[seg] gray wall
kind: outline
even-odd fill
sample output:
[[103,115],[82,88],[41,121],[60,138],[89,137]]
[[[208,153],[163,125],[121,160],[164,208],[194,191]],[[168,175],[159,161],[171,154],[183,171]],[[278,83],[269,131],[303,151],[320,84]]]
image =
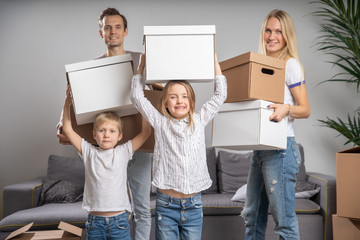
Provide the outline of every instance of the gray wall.
[[[88,60],[104,53],[105,48],[98,34],[97,17],[104,8],[111,6],[117,8],[129,18],[129,34],[126,40],[126,48],[130,50],[142,51],[142,33],[144,25],[185,25],[212,24],[216,25],[216,50],[220,61],[250,51],[256,51],[261,22],[267,13],[274,8],[284,9],[293,17],[297,30],[300,56],[306,71],[306,80],[312,112],[310,119],[295,121],[296,140],[304,145],[306,158],[306,167],[308,171],[315,171],[335,175],[335,152],[352,147],[343,145],[344,139],[328,128],[321,128],[317,120],[326,117],[346,116],[348,112],[353,112],[360,104],[360,98],[355,89],[339,84],[327,84],[316,86],[321,81],[329,78],[337,72],[326,62],[330,58],[318,52],[313,44],[317,37],[321,20],[310,15],[314,7],[307,1],[285,0],[237,1],[226,0],[220,1],[189,1],[144,1],[129,0],[113,1],[37,1],[1,0],[0,5],[0,114],[0,187],[46,174],[48,154],[72,156],[76,154],[72,147],[58,144],[55,129],[63,103],[66,86],[64,64]],[[195,87],[197,94],[198,106],[211,96],[212,84],[197,85]],[[207,144],[210,145],[210,127],[207,127]]]

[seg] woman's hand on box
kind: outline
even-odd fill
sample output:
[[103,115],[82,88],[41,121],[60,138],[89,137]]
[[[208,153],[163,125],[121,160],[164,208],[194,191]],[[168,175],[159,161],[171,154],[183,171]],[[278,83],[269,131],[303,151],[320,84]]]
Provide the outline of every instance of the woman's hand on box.
[[273,109],[274,111],[272,115],[270,115],[269,120],[272,121],[278,122],[282,120],[283,118],[287,117],[290,110],[289,105],[287,104],[272,104],[266,107],[269,109]]

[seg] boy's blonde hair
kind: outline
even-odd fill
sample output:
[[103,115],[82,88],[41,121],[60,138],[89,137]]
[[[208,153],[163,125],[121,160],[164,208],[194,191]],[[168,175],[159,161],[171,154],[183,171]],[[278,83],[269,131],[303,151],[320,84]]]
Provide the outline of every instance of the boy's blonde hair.
[[160,102],[160,112],[164,115],[171,119],[173,118],[166,107],[166,103],[168,99],[170,87],[176,84],[182,85],[186,90],[188,99],[189,99],[189,114],[188,112],[189,118],[189,123],[188,127],[192,127],[193,131],[195,130],[195,126],[193,118],[193,115],[195,111],[195,94],[193,89],[189,82],[185,80],[171,80],[173,81],[168,81],[163,90],[162,97],[161,95]]
[[295,58],[299,63],[301,67],[302,71],[302,75],[304,75],[304,70],[299,58],[297,46],[297,40],[295,28],[294,24],[292,19],[288,13],[282,10],[275,9],[270,12],[265,18],[262,24],[261,29],[259,43],[259,53],[264,54],[262,55],[267,55],[266,50],[266,44],[264,40],[264,36],[268,19],[274,17],[278,19],[280,23],[281,27],[282,35],[285,41],[285,45],[282,50],[278,58],[285,60],[291,58]]
[[119,133],[122,133],[123,123],[120,117],[114,112],[104,112],[97,115],[97,116],[94,122],[94,130],[96,130],[98,126],[104,122],[109,121],[115,122],[118,125]]

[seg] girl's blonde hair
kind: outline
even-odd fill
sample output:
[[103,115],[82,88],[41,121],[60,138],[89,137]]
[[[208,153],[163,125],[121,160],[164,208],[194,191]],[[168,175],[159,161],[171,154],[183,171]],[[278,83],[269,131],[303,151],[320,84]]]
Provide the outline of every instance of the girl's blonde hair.
[[193,115],[195,111],[195,94],[193,89],[191,85],[185,80],[178,80],[174,81],[168,81],[163,90],[162,97],[161,95],[160,102],[160,112],[164,115],[168,117],[169,119],[173,119],[173,118],[170,113],[166,107],[166,103],[168,99],[169,95],[169,91],[170,87],[176,84],[182,85],[186,90],[188,99],[189,99],[189,112],[188,114],[189,118],[189,122],[188,127],[192,127],[193,131],[195,130],[195,126],[193,118]]
[[266,50],[266,43],[264,40],[264,36],[268,19],[274,17],[278,19],[280,23],[281,27],[282,35],[285,41],[285,44],[281,52],[277,58],[287,60],[290,58],[295,58],[299,63],[301,67],[302,73],[302,77],[304,74],[304,70],[298,55],[297,42],[295,27],[292,19],[288,13],[282,10],[275,9],[270,12],[265,18],[262,24],[261,29],[259,43],[259,53],[264,54],[262,55],[267,55]]
[[121,118],[114,112],[104,112],[102,113],[98,114],[94,122],[94,130],[96,130],[98,126],[104,122],[109,121],[115,122],[117,125],[119,130],[119,134],[122,133],[123,124]]

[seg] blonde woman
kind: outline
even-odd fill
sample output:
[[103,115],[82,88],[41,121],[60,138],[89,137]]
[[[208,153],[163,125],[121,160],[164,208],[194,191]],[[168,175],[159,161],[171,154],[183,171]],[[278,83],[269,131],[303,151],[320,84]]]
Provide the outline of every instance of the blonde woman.
[[298,56],[296,36],[294,25],[292,19],[285,11],[279,10],[273,10],[266,17],[263,22],[260,35],[259,48],[259,53],[281,59],[286,60],[285,89],[284,104],[272,104],[267,107],[273,109],[274,113],[270,116],[270,120],[280,121],[284,118],[288,118],[287,141],[287,149],[283,150],[259,151],[255,151],[248,178],[246,202],[242,215],[245,221],[246,229],[246,240],[254,239],[258,240],[265,239],[265,234],[268,217],[268,210],[270,206],[272,216],[275,222],[274,232],[279,235],[281,239],[300,239],[298,226],[298,222],[295,211],[295,196],[296,176],[301,160],[298,146],[295,140],[295,136],[293,126],[294,119],[299,118],[308,118],[310,114],[310,110],[304,78],[304,71]]

